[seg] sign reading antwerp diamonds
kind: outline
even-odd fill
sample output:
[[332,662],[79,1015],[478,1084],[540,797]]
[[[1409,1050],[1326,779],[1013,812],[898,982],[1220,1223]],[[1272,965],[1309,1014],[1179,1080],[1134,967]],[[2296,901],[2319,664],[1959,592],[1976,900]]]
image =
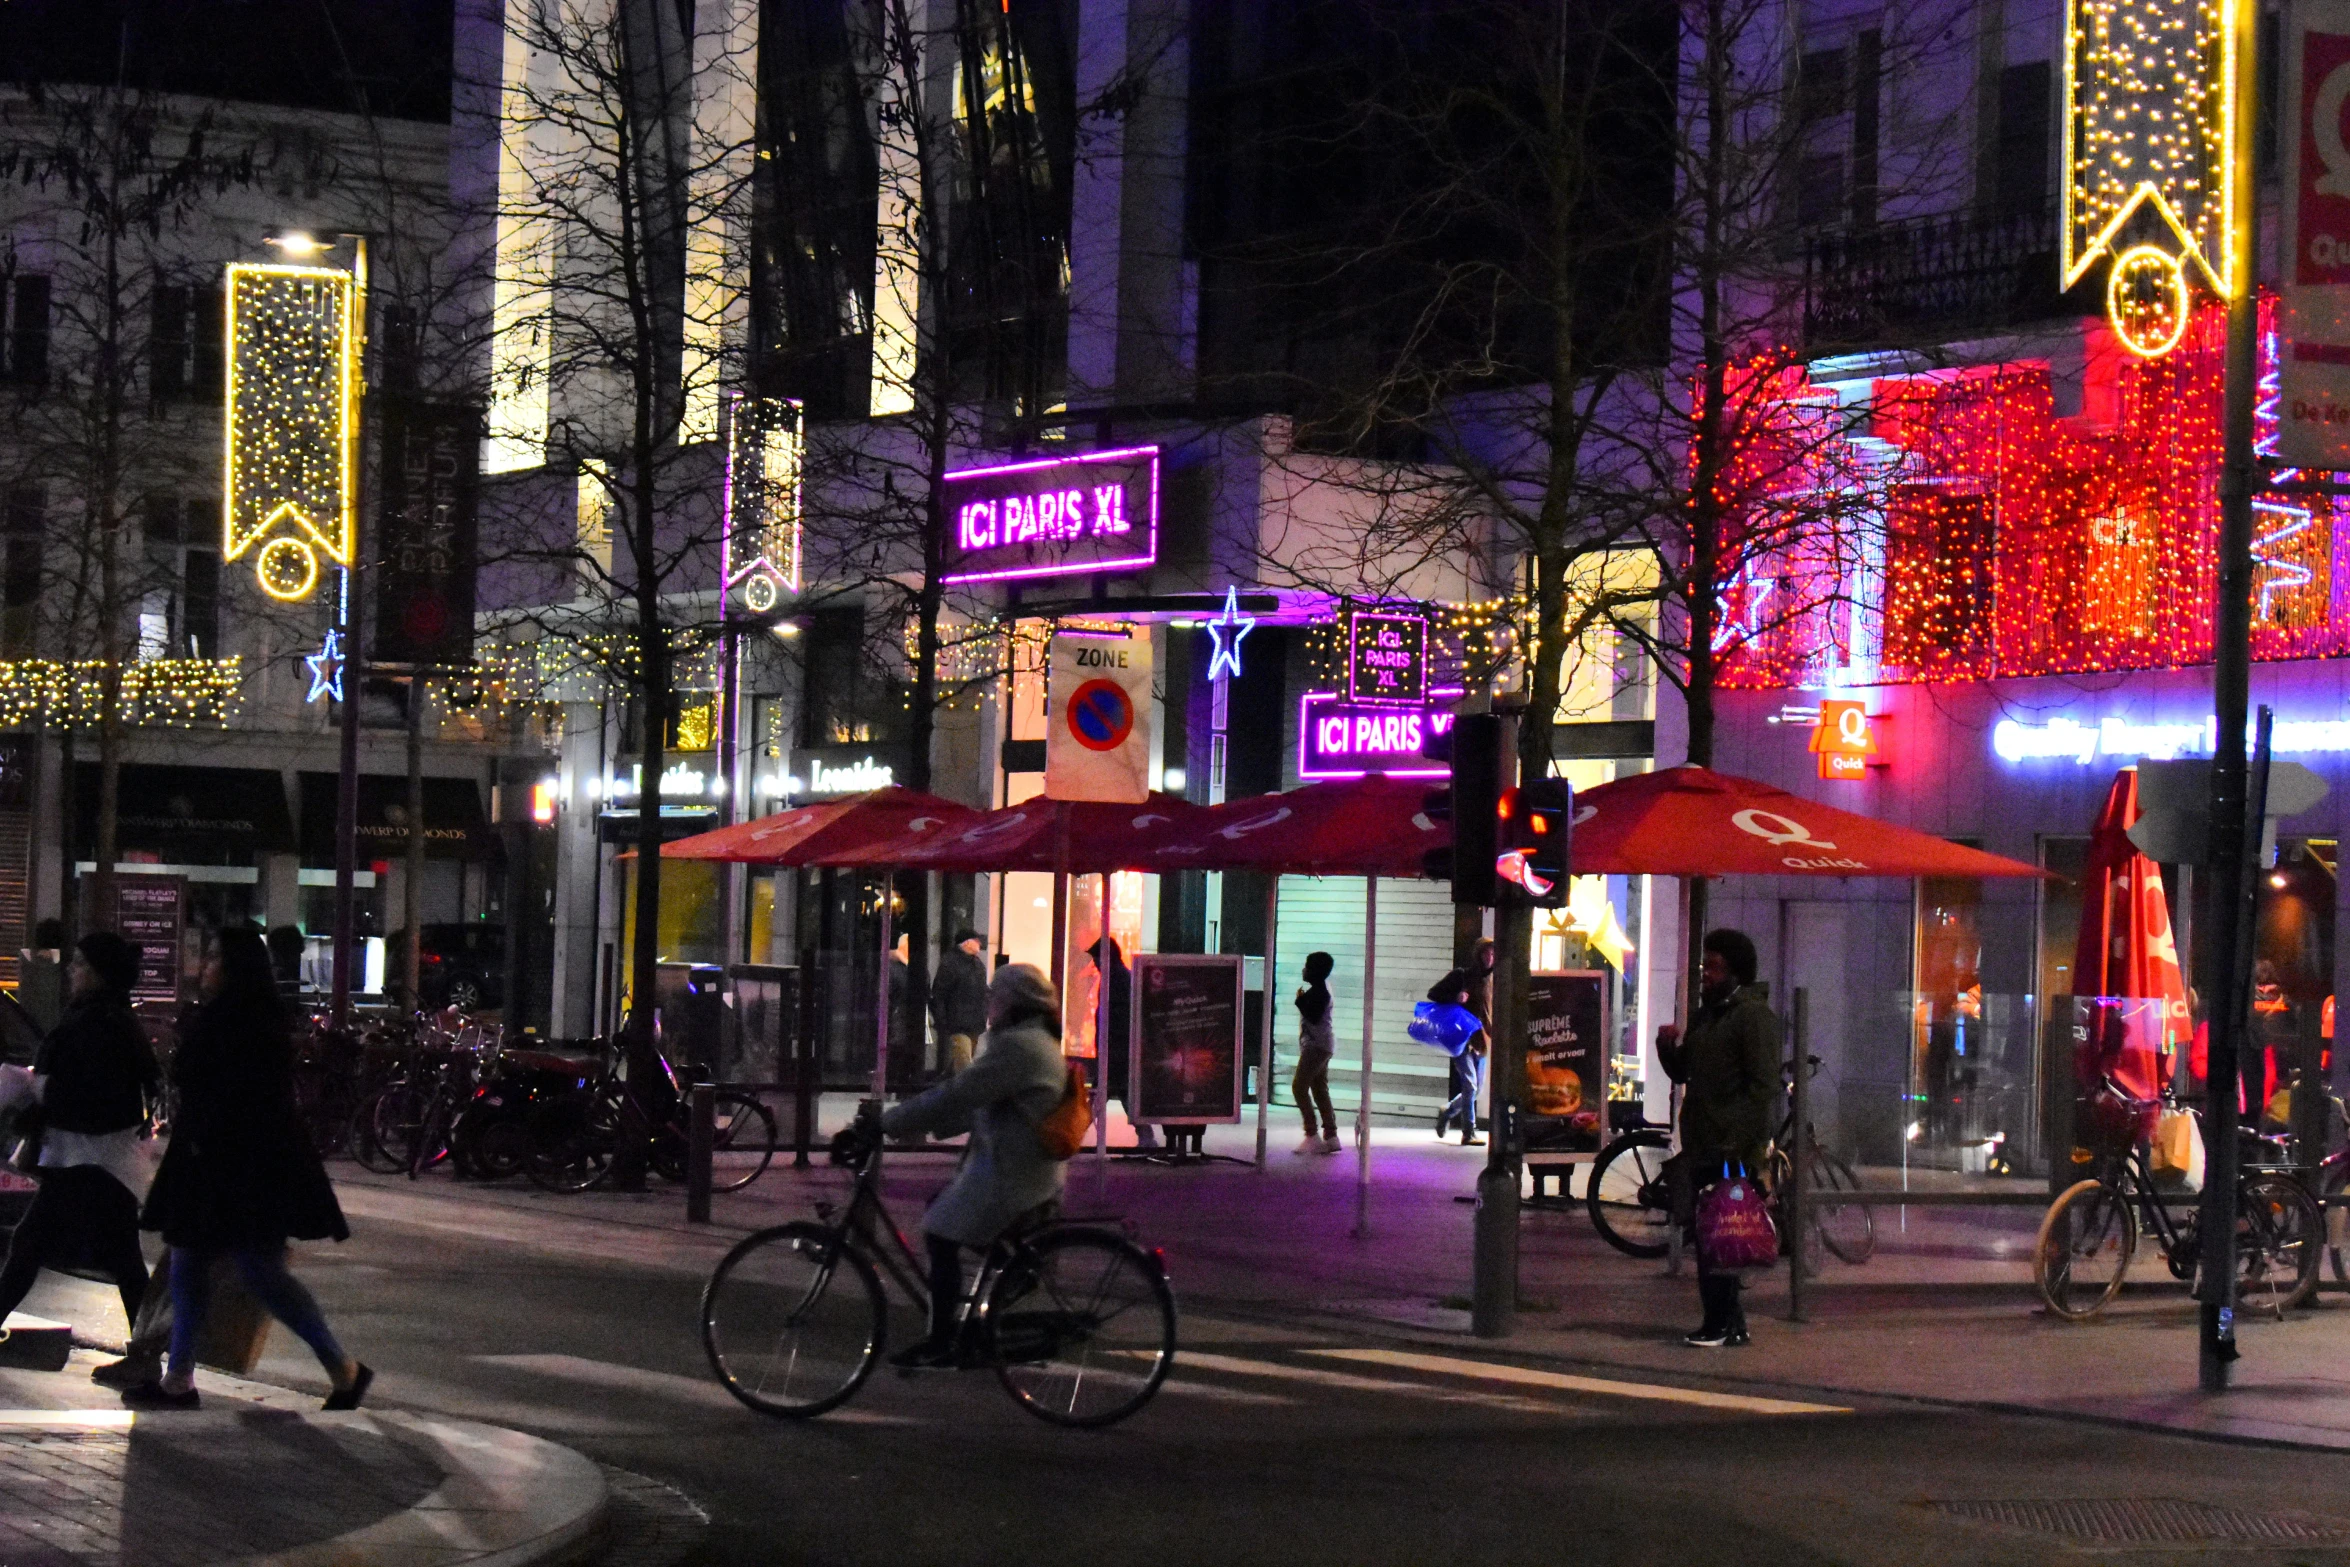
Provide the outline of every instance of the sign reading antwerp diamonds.
[[949,473],[943,479],[947,582],[1007,580],[1140,569],[1155,563],[1158,515],[1158,447],[1140,447],[1005,464]]
[[2350,0],[2303,0],[2289,12],[2293,18],[2285,66],[2286,153],[2284,254],[2278,348],[2277,455],[2293,466],[2332,470],[2350,468],[2350,135]]

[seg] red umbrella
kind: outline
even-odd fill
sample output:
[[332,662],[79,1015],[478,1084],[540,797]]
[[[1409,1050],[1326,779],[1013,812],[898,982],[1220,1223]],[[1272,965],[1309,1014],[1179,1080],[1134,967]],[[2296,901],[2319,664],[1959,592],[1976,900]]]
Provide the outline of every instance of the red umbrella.
[[2126,835],[2139,814],[2136,768],[2118,771],[2093,830],[2083,874],[2080,928],[2076,945],[2073,991],[2081,997],[2135,998],[2153,1005],[2110,1007],[2108,1020],[2095,1031],[2107,1057],[2102,1063],[2137,1097],[2152,1098],[2159,1088],[2158,1056],[2190,1037],[2194,1025],[2177,956],[2160,869]]
[[1147,851],[1162,837],[1204,814],[1204,809],[1175,796],[1153,792],[1145,802],[1056,801],[1040,797],[975,817],[944,833],[934,833],[918,842],[882,843],[862,857],[859,863],[884,863],[882,853],[906,869],[969,872],[1033,871],[1096,874],[1132,869],[1151,869]]
[[1316,783],[1279,794],[1252,797],[1211,808],[1196,822],[1159,844],[1150,856],[1150,868],[1164,872],[1189,869],[1250,870],[1322,876],[1420,877],[1425,853],[1450,844],[1449,829],[1423,813],[1428,783],[1369,776],[1357,779]]
[[1573,824],[1572,865],[1578,874],[1642,874],[1679,876],[1766,875],[1937,877],[2044,877],[2050,874],[2030,865],[1805,799],[1762,782],[1686,765],[1617,780],[1577,794]]
[[922,792],[893,786],[791,809],[753,821],[684,838],[663,846],[663,857],[790,866],[895,863],[866,856],[868,850],[884,845],[911,845],[948,828],[968,822],[978,814],[967,807]]

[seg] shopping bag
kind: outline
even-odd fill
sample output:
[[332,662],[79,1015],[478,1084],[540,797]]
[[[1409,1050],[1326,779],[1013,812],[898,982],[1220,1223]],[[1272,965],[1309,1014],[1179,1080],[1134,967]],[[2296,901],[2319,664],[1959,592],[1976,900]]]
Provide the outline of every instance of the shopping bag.
[[[237,1375],[249,1373],[260,1360],[266,1345],[271,1319],[267,1311],[245,1287],[231,1258],[216,1258],[210,1275],[210,1300],[195,1348],[198,1363]],[[130,1334],[130,1353],[162,1357],[168,1346],[173,1318],[168,1261],[155,1271]]]
[[1412,1021],[1407,1027],[1407,1033],[1413,1040],[1457,1057],[1482,1027],[1474,1013],[1456,1003],[1423,1001],[1416,1004]]
[[2149,1145],[2149,1164],[2156,1179],[2168,1188],[2199,1192],[2204,1172],[2205,1153],[2197,1118],[2190,1111],[2168,1111],[2160,1117]]
[[1760,1184],[1743,1171],[1725,1172],[1725,1177],[1707,1190],[1698,1201],[1695,1229],[1700,1256],[1709,1271],[1728,1272],[1766,1269],[1774,1265],[1779,1251],[1776,1231]]

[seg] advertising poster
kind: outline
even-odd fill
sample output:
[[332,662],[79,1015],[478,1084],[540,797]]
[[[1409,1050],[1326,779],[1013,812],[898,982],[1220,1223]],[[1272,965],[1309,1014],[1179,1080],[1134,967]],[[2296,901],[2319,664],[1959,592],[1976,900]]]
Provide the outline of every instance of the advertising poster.
[[185,881],[178,876],[126,875],[115,883],[116,930],[139,954],[139,968],[132,995],[135,1002],[177,1003],[181,998],[181,952],[185,905]]
[[1606,975],[1597,971],[1535,973],[1529,976],[1526,1049],[1527,1114],[1542,1121],[1545,1145],[1597,1152],[1604,1135],[1606,1080]]
[[1242,961],[1238,956],[1142,955],[1133,960],[1135,1003],[1132,1012],[1129,1109],[1135,1123],[1236,1123],[1241,1120],[1243,1051],[1242,1028]]
[[452,667],[472,662],[478,549],[477,491],[480,412],[470,407],[386,396],[376,417],[382,448],[376,573],[377,613],[373,658],[382,663]]

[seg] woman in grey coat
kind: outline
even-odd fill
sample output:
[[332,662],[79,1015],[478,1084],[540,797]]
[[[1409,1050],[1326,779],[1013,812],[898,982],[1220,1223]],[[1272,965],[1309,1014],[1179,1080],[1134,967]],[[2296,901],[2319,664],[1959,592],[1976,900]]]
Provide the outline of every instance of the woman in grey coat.
[[1061,1101],[1067,1080],[1057,989],[1032,965],[1011,964],[995,972],[987,991],[988,1031],[971,1066],[883,1115],[881,1129],[890,1136],[971,1134],[955,1178],[926,1209],[923,1224],[930,1260],[930,1330],[928,1339],[892,1357],[892,1364],[909,1369],[954,1364],[954,1321],[963,1296],[962,1248],[984,1249],[1014,1225],[1057,1207],[1064,1185],[1065,1165],[1046,1153],[1037,1127]]

